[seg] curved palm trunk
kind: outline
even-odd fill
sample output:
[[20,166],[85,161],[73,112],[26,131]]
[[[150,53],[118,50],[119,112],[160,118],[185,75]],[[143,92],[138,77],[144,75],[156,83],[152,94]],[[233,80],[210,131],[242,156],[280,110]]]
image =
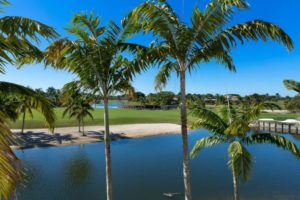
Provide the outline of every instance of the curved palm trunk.
[[109,117],[108,102],[108,98],[106,97],[104,97],[104,118],[105,132],[104,136],[105,150],[105,154],[106,172],[106,186],[107,200],[112,200],[112,184],[111,165],[111,151],[110,140],[109,121]]
[[23,112],[22,125],[21,134],[24,134],[25,122],[26,115],[26,111]]
[[238,200],[241,198],[239,198],[238,183],[236,172],[234,166],[233,167],[232,171],[233,179],[234,194],[234,200]]
[[181,102],[181,132],[182,136],[183,154],[183,174],[184,182],[185,196],[185,200],[191,200],[192,198],[191,190],[190,177],[189,157],[188,143],[187,124],[187,115],[186,100],[185,75],[185,71],[182,71],[180,75],[180,82]]

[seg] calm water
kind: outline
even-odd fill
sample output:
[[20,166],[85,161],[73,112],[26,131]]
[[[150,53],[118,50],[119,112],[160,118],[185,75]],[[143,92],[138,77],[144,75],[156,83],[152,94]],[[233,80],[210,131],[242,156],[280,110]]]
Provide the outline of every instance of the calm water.
[[[29,173],[26,187],[19,189],[17,199],[22,200],[105,200],[104,148],[103,143],[94,143],[96,144],[78,145],[63,147],[41,148],[30,149],[23,151],[16,151],[17,155],[24,161]],[[161,195],[165,192],[182,192],[181,140],[179,135],[170,135],[137,139],[116,141],[112,143],[114,200],[167,200]],[[300,199],[300,161],[293,157],[290,153],[269,145],[261,146],[257,145],[250,148],[255,160],[252,179],[247,183],[241,186],[242,199],[256,199],[293,200]],[[227,167],[226,146],[205,150],[195,159],[191,163],[193,193],[194,199],[215,200],[232,199],[232,180],[230,172]],[[190,144],[194,144],[197,139],[207,134],[203,129],[190,133]],[[300,141],[291,138],[299,145]]]
[[[110,103],[109,104],[109,108],[120,108],[125,105],[121,102],[112,102]],[[104,108],[104,104],[102,103],[98,103],[100,104],[94,104],[93,107],[96,108]]]

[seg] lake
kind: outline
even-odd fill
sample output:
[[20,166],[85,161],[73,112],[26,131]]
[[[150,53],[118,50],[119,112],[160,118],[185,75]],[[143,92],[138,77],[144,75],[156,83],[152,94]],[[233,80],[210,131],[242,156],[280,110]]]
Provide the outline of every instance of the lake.
[[[110,102],[108,107],[111,108],[120,108],[124,106],[124,103],[120,102]],[[102,103],[97,103],[99,104],[94,104],[93,107],[96,108],[104,108],[104,104]]]
[[[17,200],[81,200],[85,199],[94,200],[105,200],[105,180],[104,147],[103,143],[93,143],[95,144],[77,145],[62,147],[38,148],[15,152],[24,161],[28,174],[26,186],[18,189]],[[115,200],[166,200],[171,198],[162,197],[164,192],[183,192],[182,175],[182,166],[181,139],[180,135],[166,135],[139,139],[126,139],[112,142],[113,188]],[[300,198],[300,161],[287,152],[270,145],[257,145],[249,148],[254,158],[253,176],[250,181],[240,187],[242,199],[295,200]],[[213,200],[233,199],[232,192],[232,178],[227,166],[227,151],[225,145],[202,151],[198,157],[191,161],[192,189],[194,199]],[[189,141],[191,146],[201,137],[207,135],[207,131],[201,130],[191,132]],[[299,145],[299,141],[291,136],[287,136]],[[176,199],[184,199],[180,197]]]

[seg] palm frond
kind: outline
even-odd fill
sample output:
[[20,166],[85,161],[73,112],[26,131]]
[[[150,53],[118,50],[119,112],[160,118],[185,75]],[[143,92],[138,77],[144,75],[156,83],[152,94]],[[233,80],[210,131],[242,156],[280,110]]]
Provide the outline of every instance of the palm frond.
[[9,200],[15,192],[17,187],[21,180],[23,175],[23,170],[21,165],[19,161],[13,152],[10,147],[10,143],[11,145],[13,140],[12,134],[6,122],[5,117],[0,111],[0,199]]
[[50,39],[54,39],[58,37],[58,33],[52,28],[38,21],[27,18],[16,16],[6,16],[1,18],[0,19],[0,29],[2,33],[9,37],[14,36],[24,38],[28,37],[33,40],[37,42],[39,41],[39,37],[47,38]]
[[256,41],[261,40],[266,41],[269,39],[282,44],[287,47],[288,50],[292,50],[294,48],[292,40],[280,27],[272,23],[266,22],[262,20],[255,20],[239,24],[236,25],[223,31],[219,34],[211,41],[212,43],[216,42],[223,46],[225,49],[229,49],[232,47],[236,47],[238,41],[243,44],[246,41],[251,40]]
[[257,133],[259,134],[254,134],[243,139],[242,142],[246,143],[247,145],[252,144],[271,144],[275,145],[280,148],[289,151],[297,157],[300,158],[300,151],[296,144],[295,144],[288,139],[282,136],[275,134],[271,134]]
[[229,159],[228,164],[231,170],[235,170],[236,173],[240,180],[244,182],[248,180],[251,174],[252,164],[252,157],[248,150],[239,142],[237,141],[230,143],[228,150]]
[[176,64],[169,62],[161,66],[161,67],[157,75],[156,74],[155,83],[155,89],[160,90],[166,86],[167,82],[169,79],[171,75],[172,71],[176,71]]
[[194,122],[193,120],[191,127],[194,128],[204,128],[214,133],[219,134],[224,134],[224,132],[227,128],[228,126],[224,120],[222,118],[212,111],[205,108],[199,107],[198,108],[194,108],[190,113],[192,116],[197,118]]
[[207,148],[223,143],[228,142],[225,139],[219,136],[210,136],[201,139],[197,141],[192,150],[190,154],[190,155],[193,159],[202,149]]
[[293,90],[299,93],[300,93],[300,83],[296,81],[292,80],[284,80],[284,84],[287,89],[289,90]]

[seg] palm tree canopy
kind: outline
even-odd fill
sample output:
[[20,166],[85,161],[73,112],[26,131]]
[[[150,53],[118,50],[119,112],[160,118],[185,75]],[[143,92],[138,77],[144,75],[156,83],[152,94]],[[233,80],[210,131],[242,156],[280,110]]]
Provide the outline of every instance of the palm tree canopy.
[[[43,52],[36,47],[35,43],[39,43],[40,38],[53,39],[58,37],[57,32],[53,28],[35,20],[23,17],[17,16],[4,16],[0,18],[0,44],[1,48],[0,53],[0,73],[4,73],[4,66],[8,63],[15,64],[19,64],[19,65],[36,61],[41,61],[43,57]],[[9,5],[8,1],[4,0],[0,0],[0,7],[2,12],[4,6]]]
[[[125,42],[134,31],[136,26],[128,21],[123,21],[122,26],[120,27],[112,21],[105,27],[100,26],[100,21],[99,17],[95,17],[93,13],[89,15],[85,14],[78,14],[73,17],[71,26],[67,29],[69,33],[73,34],[77,39],[73,41],[66,38],[59,40],[55,42],[47,48],[45,63],[48,65],[52,65],[58,68],[66,69],[78,75],[82,83],[94,89],[97,88],[101,95],[108,95],[115,91],[122,92],[133,91],[130,83],[135,74],[140,72],[145,69],[146,63],[146,55],[147,47],[141,45]],[[129,59],[122,54],[125,51],[133,55],[134,59]]]
[[191,157],[194,157],[204,148],[212,147],[219,144],[229,144],[228,153],[229,157],[228,166],[232,169],[234,169],[238,177],[243,181],[247,181],[250,176],[252,162],[252,158],[245,146],[256,144],[272,144],[282,149],[287,150],[300,159],[300,151],[296,145],[288,139],[280,135],[267,133],[254,133],[250,131],[249,124],[259,117],[262,109],[267,108],[275,108],[279,107],[270,103],[259,103],[248,107],[244,107],[240,110],[234,110],[234,107],[231,107],[231,111],[237,114],[229,116],[232,118],[231,122],[227,119],[226,115],[214,113],[213,111],[200,107],[193,110],[191,114],[197,118],[192,125],[193,128],[203,128],[209,131],[212,135],[201,139],[197,141],[191,152]]
[[231,50],[236,47],[238,43],[244,44],[245,41],[253,40],[254,41],[260,40],[267,41],[269,39],[287,46],[288,50],[293,50],[293,43],[290,37],[277,25],[261,20],[255,20],[228,27],[228,24],[233,17],[236,11],[241,9],[245,9],[249,7],[247,1],[243,0],[212,0],[202,12],[196,5],[192,13],[190,24],[184,23],[165,0],[158,0],[156,1],[148,1],[140,5],[129,14],[128,18],[140,25],[144,31],[152,33],[159,38],[153,44],[158,55],[168,64],[161,68],[157,78],[157,86],[164,85],[168,79],[171,71],[190,71],[202,62],[207,62],[214,59],[223,64],[231,71],[235,71],[235,66],[232,58],[230,54]]

